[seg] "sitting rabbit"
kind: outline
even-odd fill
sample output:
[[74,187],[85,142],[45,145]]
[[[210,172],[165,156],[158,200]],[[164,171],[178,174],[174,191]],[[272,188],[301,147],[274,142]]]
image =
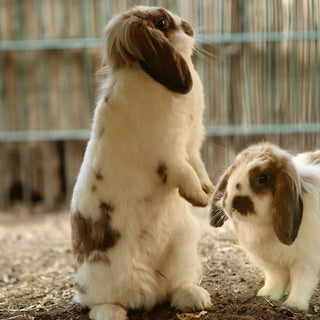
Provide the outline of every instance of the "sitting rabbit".
[[75,278],[76,300],[90,307],[90,318],[98,320],[126,320],[127,310],[143,308],[148,310],[170,298],[172,306],[182,310],[201,310],[210,308],[211,304],[209,293],[198,285],[201,269],[197,253],[199,229],[197,222],[191,213],[187,201],[196,206],[205,206],[209,204],[213,188],[200,157],[200,149],[203,138],[202,114],[204,106],[201,82],[191,60],[194,41],[192,28],[187,22],[163,8],[138,6],[112,19],[105,29],[104,65],[106,72],[95,111],[91,135],[73,194],[71,206],[72,214],[71,220],[73,248],[76,270]]
[[265,275],[265,285],[258,291],[258,296],[268,296],[272,299],[278,300],[284,295],[289,284],[291,285],[289,296],[285,302],[287,306],[307,311],[310,298],[317,285],[320,264],[320,151],[299,154],[294,157],[286,151],[270,143],[263,143],[251,146],[240,153],[218,182],[213,198],[211,210],[211,226],[221,226],[228,217],[232,218],[239,241],[255,264],[262,269]]

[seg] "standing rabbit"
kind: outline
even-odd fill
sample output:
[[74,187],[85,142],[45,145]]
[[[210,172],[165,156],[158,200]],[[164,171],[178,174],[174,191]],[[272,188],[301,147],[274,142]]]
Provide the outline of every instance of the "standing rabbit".
[[202,114],[204,106],[202,88],[199,77],[191,61],[194,40],[191,25],[163,8],[138,6],[112,19],[105,30],[104,66],[107,70],[95,111],[91,135],[74,190],[71,207],[72,239],[76,270],[75,278],[76,300],[91,308],[90,318],[100,320],[126,320],[126,310],[141,308],[148,310],[170,298],[172,306],[182,310],[199,310],[210,308],[211,304],[209,293],[198,285],[201,269],[197,254],[198,229],[197,222],[190,212],[187,201],[196,206],[208,206],[213,188],[200,157],[200,149],[203,138]]
[[248,147],[238,155],[233,163],[221,178],[214,193],[211,211],[211,225],[220,227],[228,217],[232,218],[240,244],[245,248],[253,262],[265,273],[265,285],[258,291],[258,296],[268,296],[272,299],[279,300],[285,293],[290,283],[290,294],[285,302],[287,306],[307,311],[310,298],[317,285],[320,264],[320,151],[299,154],[294,157],[286,151],[270,143],[262,143]]

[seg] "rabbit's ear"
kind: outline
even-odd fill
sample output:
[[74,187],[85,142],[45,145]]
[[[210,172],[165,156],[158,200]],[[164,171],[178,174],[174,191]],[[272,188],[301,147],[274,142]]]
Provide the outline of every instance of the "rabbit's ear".
[[228,182],[228,180],[233,170],[233,166],[230,166],[226,171],[219,181],[214,192],[210,210],[210,222],[211,226],[216,227],[221,227],[228,218],[224,211],[223,210],[221,204],[217,203],[223,198]]
[[139,63],[145,72],[149,74],[152,78],[170,90],[182,94],[188,93],[192,87],[192,78],[187,63],[180,53],[179,53],[161,31],[146,26],[141,23],[133,23],[130,27],[130,36],[132,40],[132,44],[139,53],[137,57]]
[[138,62],[145,72],[151,76],[155,80],[170,90],[178,93],[185,94],[189,92],[192,88],[193,83],[191,74],[187,63],[180,53],[175,49],[173,45],[164,34],[163,32],[155,28],[150,22],[142,20],[134,16],[119,16],[110,22],[105,31],[105,49],[103,65],[110,65],[115,68],[119,68],[127,66],[131,66]]
[[286,167],[281,170],[277,175],[275,181],[275,187],[272,208],[272,218],[274,230],[279,240],[284,244],[289,245],[293,243],[297,236],[301,222],[303,213],[303,203],[299,195],[298,186],[298,178],[294,168],[290,164],[286,164]]

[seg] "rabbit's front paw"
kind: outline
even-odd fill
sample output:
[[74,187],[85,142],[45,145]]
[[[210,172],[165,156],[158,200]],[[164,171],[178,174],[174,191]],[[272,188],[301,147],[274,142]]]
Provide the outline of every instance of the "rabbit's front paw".
[[279,301],[282,296],[283,296],[284,292],[283,288],[278,287],[274,286],[273,287],[267,286],[266,285],[260,289],[257,294],[257,296],[268,297],[269,297],[273,300]]
[[185,284],[178,287],[173,291],[171,299],[171,306],[184,312],[193,311],[203,310],[207,310],[211,309],[212,305],[209,293],[203,288],[196,285],[190,284]]
[[180,196],[182,197],[194,206],[199,207],[205,207],[209,204],[210,200],[210,196],[202,189],[197,190],[197,192],[193,193],[192,194],[187,192],[186,190],[181,187],[178,188]]
[[209,181],[208,181],[206,182],[205,182],[201,184],[202,188],[203,191],[209,196],[211,196],[214,190],[214,188],[213,184]]
[[279,301],[281,298],[285,293],[289,282],[288,272],[284,269],[273,269],[270,271],[266,271],[266,275],[265,284],[258,292],[257,295],[260,296],[265,296],[269,297],[273,300]]

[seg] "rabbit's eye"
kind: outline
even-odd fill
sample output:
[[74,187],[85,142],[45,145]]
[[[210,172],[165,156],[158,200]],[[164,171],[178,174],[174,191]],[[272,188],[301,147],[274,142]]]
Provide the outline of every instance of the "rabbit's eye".
[[155,25],[157,29],[161,29],[160,30],[165,28],[166,26],[167,28],[168,23],[166,19],[165,18],[161,18],[156,24],[157,25]]
[[268,174],[264,173],[260,173],[262,174],[259,174],[258,179],[258,183],[261,184],[266,184],[268,182],[269,178]]

